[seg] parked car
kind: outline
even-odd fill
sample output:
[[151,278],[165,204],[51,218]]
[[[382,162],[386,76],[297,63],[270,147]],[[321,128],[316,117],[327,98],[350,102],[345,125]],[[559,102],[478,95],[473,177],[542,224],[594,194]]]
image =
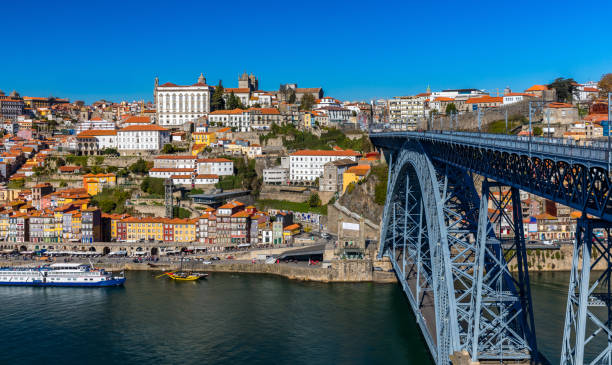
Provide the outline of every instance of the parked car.
[[204,266],[205,265],[209,265],[212,264],[212,261],[203,261]]
[[373,267],[373,271],[385,271],[380,267]]
[[211,258],[212,261],[215,261],[222,260],[218,257],[216,256]]
[[229,256],[228,255],[226,259],[231,260],[235,259],[235,257],[230,255]]

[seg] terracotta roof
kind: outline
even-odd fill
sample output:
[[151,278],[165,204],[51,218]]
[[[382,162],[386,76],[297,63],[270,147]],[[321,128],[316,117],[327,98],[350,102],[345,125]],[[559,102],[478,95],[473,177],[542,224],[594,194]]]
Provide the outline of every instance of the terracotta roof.
[[464,102],[467,104],[471,104],[488,103],[503,103],[503,97],[502,97],[480,96],[482,97],[476,97],[470,98]]
[[574,106],[572,104],[556,102],[552,102],[548,104],[547,107],[552,108],[574,108]]
[[354,151],[349,150],[341,151],[314,150],[301,150],[290,154],[290,156],[359,156],[360,154]]
[[318,88],[296,88],[295,91],[297,93],[319,93],[321,89],[320,87]]
[[533,86],[525,90],[526,92],[533,91],[544,91],[548,90],[548,87],[544,85],[533,85]]
[[437,97],[433,100],[436,101],[454,101],[454,99],[449,97]]
[[506,93],[504,96],[504,97],[509,96],[522,96],[533,97],[533,94],[525,93],[515,92],[511,92],[513,93]]
[[299,224],[293,224],[289,225],[283,228],[285,230],[293,230],[298,229],[300,228]]
[[162,127],[157,125],[143,124],[134,124],[136,125],[132,125],[125,127],[120,130],[121,132],[134,131],[168,131],[168,129]]
[[228,94],[232,92],[237,93],[249,93],[250,91],[250,89],[248,88],[225,88],[224,91],[224,93],[228,93]]
[[151,122],[150,117],[146,116],[129,116],[124,122],[123,120],[123,124],[150,124]]
[[171,178],[174,179],[191,179],[191,175],[171,175]]
[[200,174],[195,176],[195,179],[218,179],[219,177],[218,175],[214,174]]
[[77,137],[84,137],[103,136],[109,136],[116,135],[118,131],[114,130],[85,130],[87,131],[83,131],[78,134],[77,133]]
[[229,110],[217,110],[210,113],[210,115],[217,115],[236,114],[242,114],[246,112],[246,111],[242,109],[236,108],[237,109]]
[[280,111],[278,109],[274,108],[249,108],[248,111],[258,111],[262,113],[260,114],[272,114],[276,115],[280,114]]
[[583,90],[585,92],[598,92],[600,91],[596,88],[592,87],[584,87]]
[[370,166],[368,165],[356,165],[358,166],[353,166],[346,170],[348,171],[345,171],[349,173],[353,173],[356,175],[360,176],[364,176],[369,172],[370,168]]
[[206,158],[202,159],[198,159],[197,162],[200,163],[212,163],[229,162],[233,162],[233,161],[228,159],[222,158]]
[[61,166],[60,168],[59,166],[59,171],[62,172],[73,172],[81,169],[81,167],[79,166]]

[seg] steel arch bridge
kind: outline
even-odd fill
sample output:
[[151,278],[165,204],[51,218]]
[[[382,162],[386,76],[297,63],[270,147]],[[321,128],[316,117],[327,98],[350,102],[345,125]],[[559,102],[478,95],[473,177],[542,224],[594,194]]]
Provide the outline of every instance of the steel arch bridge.
[[[434,361],[438,364],[448,364],[452,356],[462,352],[480,363],[545,363],[537,348],[524,235],[520,191],[526,191],[584,212],[578,222],[563,337],[561,360],[563,364],[612,363],[612,334],[611,285],[612,239],[609,234],[612,223],[610,153],[607,143],[578,144],[564,140],[453,132],[393,132],[370,134],[373,144],[383,151],[389,164],[389,175],[378,256],[389,258],[406,295]],[[510,249],[503,249],[497,234],[502,225],[511,228]],[[592,267],[603,259],[609,268],[594,280],[590,275]],[[481,190],[477,192],[473,174],[482,176]],[[608,308],[604,315],[597,307]],[[596,258],[592,264],[591,254],[596,252]],[[512,274],[508,262],[513,262]]]

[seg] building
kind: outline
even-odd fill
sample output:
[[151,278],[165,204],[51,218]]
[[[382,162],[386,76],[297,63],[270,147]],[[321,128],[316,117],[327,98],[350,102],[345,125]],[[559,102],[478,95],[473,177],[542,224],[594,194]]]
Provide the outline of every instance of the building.
[[120,151],[159,151],[165,144],[170,142],[170,131],[163,127],[157,125],[141,124],[135,124],[123,128],[117,131],[117,149]]
[[526,100],[528,100],[534,97],[533,94],[525,93],[513,93],[512,92],[504,94],[503,99],[503,105],[507,105],[519,102]]
[[343,175],[346,170],[353,166],[357,166],[357,162],[353,160],[349,159],[342,159],[338,160],[329,162],[324,165],[323,174],[319,181],[319,191],[339,192],[344,191],[343,186]]
[[320,150],[301,150],[290,154],[290,181],[293,182],[313,183],[317,179],[322,176],[324,170],[324,166],[326,163],[342,159],[349,159],[356,162],[360,154],[354,151],[348,150],[345,151],[341,150],[326,151]]
[[194,145],[202,145],[206,147],[208,147],[215,144],[216,142],[216,134],[213,132],[194,132],[191,134]]
[[81,243],[87,243],[100,242],[102,239],[101,210],[95,207],[89,207],[82,210],[81,213]]
[[427,118],[429,114],[429,111],[427,105],[429,94],[421,94],[414,96],[397,96],[389,100],[388,111],[389,109],[389,123],[391,128],[395,130],[415,130],[417,126],[418,121]]
[[204,158],[197,160],[197,174],[212,174],[222,176],[228,176],[234,174],[234,164],[231,160],[223,158]]
[[193,180],[193,184],[196,185],[211,185],[215,184],[219,182],[219,176],[215,174],[199,174],[194,176]]
[[356,165],[358,166],[353,166],[349,168],[343,173],[342,178],[342,192],[344,193],[349,185],[353,183],[357,183],[358,182],[366,177],[370,170],[370,165]]
[[568,125],[580,120],[578,109],[571,104],[555,102],[547,104],[543,111],[544,118],[543,123],[557,124]]
[[180,169],[195,169],[197,157],[190,155],[161,155],[154,158],[154,168]]
[[6,119],[15,120],[19,116],[24,114],[24,101],[16,91],[11,92],[11,94],[7,97],[0,89],[0,119]]
[[158,85],[158,78],[155,79],[155,91],[156,117],[159,125],[173,127],[181,126],[185,123],[196,121],[197,119],[206,115],[210,112],[210,97],[214,88],[206,84],[206,78],[201,74],[196,83],[192,85],[177,85],[169,82],[162,85]]
[[269,168],[263,169],[263,180],[264,184],[268,184],[281,185],[289,183],[289,169],[280,167]]
[[83,176],[83,186],[86,190],[88,194],[92,196],[96,195],[104,190],[104,188],[110,188],[116,186],[116,175],[113,173],[103,173],[99,174],[87,174]]
[[94,155],[108,148],[117,148],[117,131],[113,129],[109,129],[105,130],[85,130],[76,135],[77,141],[77,150],[79,155]]

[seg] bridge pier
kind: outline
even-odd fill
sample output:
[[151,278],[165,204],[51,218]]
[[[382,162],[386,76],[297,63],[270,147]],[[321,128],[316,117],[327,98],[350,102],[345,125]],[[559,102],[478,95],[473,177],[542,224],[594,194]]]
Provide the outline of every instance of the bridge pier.
[[[589,218],[585,214],[578,220],[574,245],[573,261],[569,287],[562,347],[561,364],[583,364],[585,360],[585,354],[589,353],[589,363],[604,364],[612,364],[612,310],[611,306],[612,242],[612,223],[597,219]],[[594,267],[601,259],[608,263],[605,269],[593,282],[590,277]]]

